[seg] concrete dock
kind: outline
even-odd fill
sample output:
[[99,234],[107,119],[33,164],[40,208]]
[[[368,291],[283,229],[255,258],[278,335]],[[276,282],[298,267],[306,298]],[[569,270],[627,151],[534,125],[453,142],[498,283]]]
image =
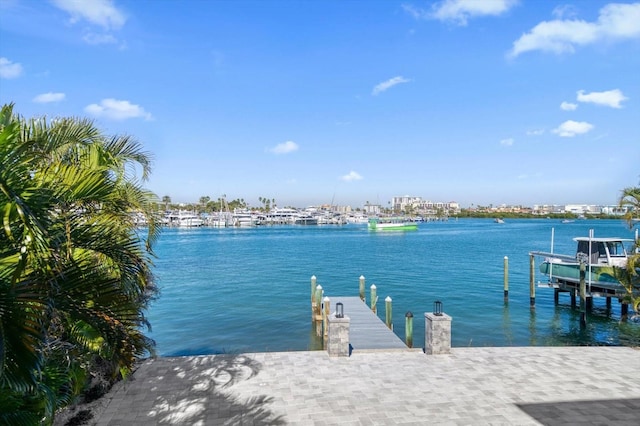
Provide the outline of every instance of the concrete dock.
[[206,356],[149,359],[142,363],[129,380],[116,385],[103,400],[103,407],[93,420],[99,426],[129,425],[494,425],[638,425],[640,421],[640,350],[626,347],[488,347],[484,348],[453,348],[450,355],[425,355],[421,350],[355,351],[350,357],[330,358],[325,351],[230,354]]

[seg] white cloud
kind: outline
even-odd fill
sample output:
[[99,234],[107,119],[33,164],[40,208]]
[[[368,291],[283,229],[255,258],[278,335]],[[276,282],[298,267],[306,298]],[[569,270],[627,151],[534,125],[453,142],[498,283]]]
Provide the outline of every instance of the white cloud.
[[587,22],[583,20],[564,20],[558,19],[550,21],[544,21],[538,24],[529,32],[523,35],[514,42],[510,55],[515,57],[524,52],[537,50],[559,54],[574,52],[576,46],[588,45],[602,40],[613,41],[636,38],[640,38],[640,3],[632,4],[609,4],[600,9],[599,16],[596,22]]
[[115,44],[119,41],[113,35],[109,34],[101,34],[93,33],[89,32],[84,35],[83,39],[86,43],[91,45],[110,44]]
[[451,21],[463,26],[467,25],[468,19],[483,16],[497,16],[502,14],[518,3],[518,0],[444,0],[434,4],[431,11],[426,11],[415,7],[411,5],[403,5],[403,9],[416,19],[435,19],[443,21]]
[[514,139],[512,138],[508,138],[500,140],[500,144],[504,146],[512,146],[514,143]]
[[284,154],[296,151],[300,148],[299,147],[295,142],[291,141],[287,141],[277,145],[271,149],[268,151],[270,151],[276,154]]
[[545,130],[543,129],[533,129],[535,130],[530,130],[526,132],[526,135],[531,136],[538,136],[544,134]]
[[372,92],[373,95],[377,95],[385,91],[398,84],[410,82],[411,80],[405,78],[401,76],[396,76],[375,86]]
[[350,171],[350,173],[341,177],[340,179],[344,181],[349,182],[357,180],[362,180],[363,178],[360,174],[354,171]]
[[89,1],[83,0],[52,0],[53,4],[60,9],[64,10],[71,15],[71,22],[75,23],[79,21],[84,20],[107,29],[120,29],[125,23],[127,18],[124,13],[115,7],[112,0],[93,0]]
[[59,102],[65,99],[65,94],[63,93],[59,93],[47,92],[49,93],[44,93],[36,96],[33,100],[33,102],[40,103],[46,103]]
[[569,18],[573,18],[577,16],[577,9],[575,6],[566,4],[564,5],[560,5],[554,8],[551,14],[557,19]]
[[22,73],[23,69],[21,63],[14,63],[6,58],[4,57],[0,57],[0,78],[10,79],[19,77]]
[[580,102],[590,103],[594,103],[599,105],[608,106],[614,108],[622,108],[620,103],[628,99],[619,89],[612,90],[601,92],[595,92],[587,93],[583,90],[577,91],[577,100]]
[[577,109],[578,105],[573,103],[568,103],[570,102],[563,101],[560,106],[561,109],[565,111],[573,111]]
[[146,120],[150,120],[153,118],[150,113],[146,112],[143,108],[138,105],[132,104],[128,101],[124,100],[118,100],[111,98],[101,100],[100,104],[91,104],[84,108],[86,112],[97,117],[103,117],[115,120],[123,120],[131,118],[143,118]]
[[587,133],[595,127],[591,124],[586,122],[577,122],[572,120],[568,120],[563,123],[557,128],[553,130],[553,133],[557,134],[562,137],[573,137],[579,134],[583,134]]

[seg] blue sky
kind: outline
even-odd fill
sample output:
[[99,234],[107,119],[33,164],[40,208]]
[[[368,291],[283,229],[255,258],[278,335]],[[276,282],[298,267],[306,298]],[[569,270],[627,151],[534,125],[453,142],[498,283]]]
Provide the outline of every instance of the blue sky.
[[14,102],[16,111],[27,117],[88,116],[108,134],[133,134],[154,157],[153,174],[146,186],[160,196],[169,195],[174,202],[196,202],[201,196],[239,198],[257,207],[258,197],[275,198],[277,205],[303,206],[330,203],[360,207],[366,202],[385,204],[394,196],[410,195],[433,201],[456,201],[462,205],[615,204],[622,188],[640,184],[640,6],[639,2],[520,0],[375,1],[355,0],[154,1],[148,0],[0,0],[0,103]]

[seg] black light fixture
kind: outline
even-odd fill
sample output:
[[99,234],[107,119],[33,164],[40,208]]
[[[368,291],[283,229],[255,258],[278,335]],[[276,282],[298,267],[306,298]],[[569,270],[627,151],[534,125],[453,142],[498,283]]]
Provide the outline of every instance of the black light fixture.
[[442,302],[438,300],[434,302],[434,315],[438,316],[442,316],[443,313],[442,308]]
[[344,318],[344,308],[343,303],[339,302],[336,305],[336,318]]

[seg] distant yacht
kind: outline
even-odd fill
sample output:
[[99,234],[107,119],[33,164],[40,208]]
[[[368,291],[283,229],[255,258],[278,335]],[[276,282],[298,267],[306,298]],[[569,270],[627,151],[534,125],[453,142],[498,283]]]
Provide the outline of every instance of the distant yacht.
[[165,218],[165,222],[170,226],[174,226],[187,228],[192,227],[200,227],[204,225],[204,222],[202,218],[194,213],[182,210],[176,212],[171,212],[167,214]]

